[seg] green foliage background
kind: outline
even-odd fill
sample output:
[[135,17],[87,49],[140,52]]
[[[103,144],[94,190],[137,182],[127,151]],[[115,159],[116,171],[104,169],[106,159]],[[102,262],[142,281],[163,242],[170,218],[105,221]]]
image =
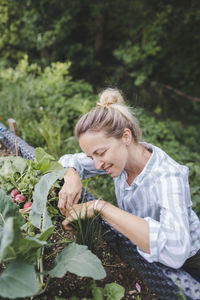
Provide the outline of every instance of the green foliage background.
[[[144,139],[162,148],[177,161],[189,166],[192,197],[196,211],[200,217],[200,126],[199,122],[200,108],[200,87],[199,83],[200,69],[200,3],[196,0],[176,2],[167,0],[152,1],[126,0],[95,1],[37,0],[2,0],[0,4],[0,112],[1,122],[7,125],[7,118],[16,119],[21,137],[34,147],[42,147],[57,158],[62,154],[80,151],[78,144],[73,137],[73,128],[79,116],[89,110],[96,103],[98,91],[108,86],[117,87],[122,90],[130,105],[137,107],[137,114],[143,131]],[[88,181],[88,187],[95,195],[104,197],[106,200],[115,201],[113,185],[110,178],[104,180],[100,177]]]

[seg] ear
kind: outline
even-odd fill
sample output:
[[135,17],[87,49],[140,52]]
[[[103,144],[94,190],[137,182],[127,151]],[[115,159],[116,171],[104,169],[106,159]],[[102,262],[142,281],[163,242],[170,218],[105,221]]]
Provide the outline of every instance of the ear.
[[123,133],[122,140],[125,145],[128,146],[131,144],[133,138],[132,135],[131,130],[129,128],[125,128]]

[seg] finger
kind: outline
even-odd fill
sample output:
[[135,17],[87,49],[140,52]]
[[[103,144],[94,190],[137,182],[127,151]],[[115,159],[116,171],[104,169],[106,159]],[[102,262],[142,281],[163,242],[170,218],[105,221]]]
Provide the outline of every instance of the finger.
[[77,196],[72,193],[71,192],[68,196],[66,204],[66,209],[68,209],[72,207],[76,198],[76,197]]
[[74,203],[72,204],[78,204],[79,201],[81,197],[81,192],[79,192],[76,196],[74,200]]
[[65,202],[63,202],[59,205],[58,206],[58,207],[60,211],[62,214],[63,215],[65,216],[66,214],[66,209]]
[[62,199],[59,199],[58,203],[58,207],[61,213],[64,215],[66,214],[66,200],[64,198],[60,198]]
[[59,200],[64,199],[68,198],[67,197],[67,194],[61,189],[62,190],[58,193],[59,199]]
[[63,228],[66,230],[72,231],[73,230],[72,226],[69,225],[70,222],[72,222],[67,219],[65,219],[62,223]]
[[77,205],[73,205],[66,213],[66,215],[68,223],[73,222],[73,221],[78,219],[81,215],[80,209],[79,205],[75,204]]
[[[73,232],[73,229],[70,225],[63,225],[63,227],[65,230]],[[73,234],[74,234],[75,233],[73,233]]]

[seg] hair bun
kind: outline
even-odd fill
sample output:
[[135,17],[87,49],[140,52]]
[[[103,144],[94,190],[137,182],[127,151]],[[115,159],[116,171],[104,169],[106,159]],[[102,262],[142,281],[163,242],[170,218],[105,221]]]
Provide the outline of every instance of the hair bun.
[[113,104],[121,104],[125,101],[124,100],[121,94],[118,89],[107,88],[100,94],[99,103],[98,101],[97,106],[107,107]]

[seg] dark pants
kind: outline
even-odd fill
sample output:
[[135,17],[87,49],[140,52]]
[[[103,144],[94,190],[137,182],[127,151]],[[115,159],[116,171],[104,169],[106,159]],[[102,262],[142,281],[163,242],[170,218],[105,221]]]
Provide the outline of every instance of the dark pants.
[[182,268],[198,281],[200,282],[200,249],[196,254],[188,259],[185,263]]

